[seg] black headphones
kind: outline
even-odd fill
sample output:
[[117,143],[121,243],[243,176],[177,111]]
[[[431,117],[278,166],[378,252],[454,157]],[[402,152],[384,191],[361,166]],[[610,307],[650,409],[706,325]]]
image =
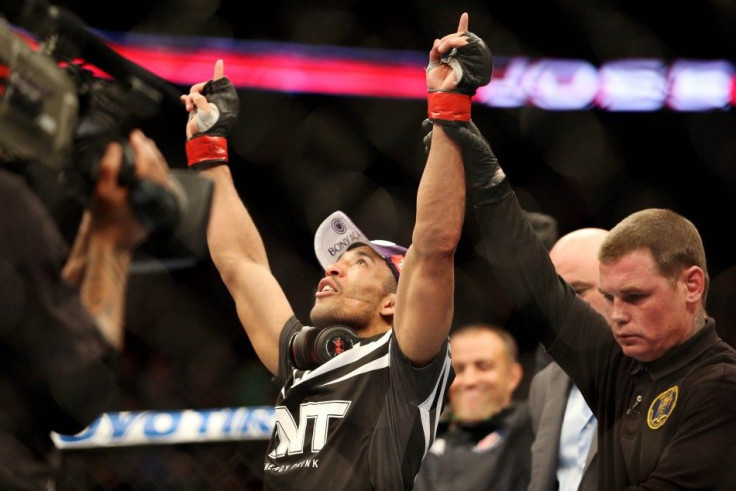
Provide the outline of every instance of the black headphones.
[[289,347],[293,363],[298,369],[305,370],[314,369],[343,352],[352,348],[360,340],[349,327],[338,325],[320,328],[310,326],[305,326],[290,338]]

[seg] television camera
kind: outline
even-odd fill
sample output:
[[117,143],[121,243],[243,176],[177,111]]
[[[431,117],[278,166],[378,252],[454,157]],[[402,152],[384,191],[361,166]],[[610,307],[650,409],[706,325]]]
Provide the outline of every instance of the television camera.
[[[5,162],[37,163],[57,176],[59,185],[83,202],[90,196],[96,179],[97,163],[110,140],[123,144],[125,158],[120,175],[121,183],[129,187],[131,205],[141,224],[149,230],[151,236],[144,247],[157,261],[134,261],[132,270],[150,268],[153,263],[169,268],[188,266],[199,260],[206,250],[206,231],[213,189],[212,181],[185,170],[171,169],[169,187],[135,176],[132,153],[127,144],[127,136],[132,129],[141,127],[159,114],[164,97],[178,105],[178,90],[166,81],[121,56],[72,13],[41,0],[0,0],[0,152]],[[95,67],[106,75],[96,75],[90,66]]]

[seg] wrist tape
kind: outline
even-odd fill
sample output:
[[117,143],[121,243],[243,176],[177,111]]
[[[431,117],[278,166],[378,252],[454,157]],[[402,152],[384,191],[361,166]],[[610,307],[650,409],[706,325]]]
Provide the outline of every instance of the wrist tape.
[[205,135],[198,135],[186,141],[186,146],[187,162],[189,167],[195,166],[199,164],[211,162],[219,162],[228,163],[227,140],[225,137]]
[[430,91],[427,96],[428,102],[428,117],[432,120],[439,120],[461,122],[469,122],[471,118],[471,100],[472,96],[460,93],[444,91]]

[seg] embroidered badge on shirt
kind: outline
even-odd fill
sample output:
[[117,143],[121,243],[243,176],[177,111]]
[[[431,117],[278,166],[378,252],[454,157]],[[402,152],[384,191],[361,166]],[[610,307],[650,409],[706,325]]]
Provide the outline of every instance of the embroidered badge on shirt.
[[673,386],[657,396],[651,404],[647,414],[647,423],[650,429],[656,430],[663,426],[675,407],[678,396],[678,386]]

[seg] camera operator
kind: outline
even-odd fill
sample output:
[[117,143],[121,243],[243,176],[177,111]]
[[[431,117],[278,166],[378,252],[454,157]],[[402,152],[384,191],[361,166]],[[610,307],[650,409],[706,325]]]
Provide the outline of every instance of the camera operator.
[[[0,332],[0,489],[44,490],[55,489],[55,478],[62,460],[50,437],[50,433],[75,434],[82,430],[103,412],[115,408],[117,383],[116,374],[124,338],[123,321],[128,269],[135,249],[148,237],[150,231],[141,225],[129,203],[129,187],[120,185],[118,179],[124,153],[120,143],[110,142],[99,161],[93,190],[82,216],[77,235],[71,247],[64,241],[55,221],[27,181],[0,165]],[[169,167],[156,145],[139,130],[133,130],[128,138],[137,177],[150,179],[165,186],[169,182]]]

